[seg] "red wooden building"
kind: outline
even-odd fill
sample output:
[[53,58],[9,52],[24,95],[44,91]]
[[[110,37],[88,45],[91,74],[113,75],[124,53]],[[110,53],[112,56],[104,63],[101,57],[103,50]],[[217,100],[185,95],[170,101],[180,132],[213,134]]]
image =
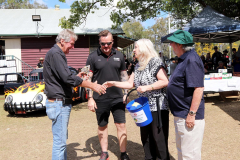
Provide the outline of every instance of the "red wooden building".
[[[1,9],[0,12],[0,41],[5,51],[5,55],[13,55],[24,62],[35,68],[41,57],[44,58],[47,52],[55,43],[55,39],[58,34],[62,29],[59,25],[59,19],[65,16],[67,19],[71,14],[69,9]],[[98,36],[97,36],[99,32],[105,29],[109,29],[114,36],[114,45],[113,47],[117,48],[118,47],[123,48],[129,46],[135,42],[126,38],[126,39],[119,35],[124,34],[122,28],[116,29],[111,29],[112,22],[109,15],[108,9],[99,9],[93,14],[89,14],[87,21],[83,24],[73,30],[78,35],[78,39],[75,44],[75,48],[71,50],[67,56],[68,64],[76,69],[85,66],[86,61],[89,54],[96,49],[99,45]],[[33,21],[32,18],[33,15],[40,15],[42,21]]]

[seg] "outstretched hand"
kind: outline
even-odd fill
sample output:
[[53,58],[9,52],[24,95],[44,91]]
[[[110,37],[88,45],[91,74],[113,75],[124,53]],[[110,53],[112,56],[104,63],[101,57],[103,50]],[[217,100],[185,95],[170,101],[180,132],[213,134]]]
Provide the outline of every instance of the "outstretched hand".
[[97,84],[97,81],[96,81],[92,84],[94,84],[92,88],[91,89],[99,94],[99,95],[107,93],[106,92],[106,88],[108,88],[103,85]]
[[104,83],[103,82],[103,86],[105,86],[107,88],[114,86],[114,81],[108,81]]

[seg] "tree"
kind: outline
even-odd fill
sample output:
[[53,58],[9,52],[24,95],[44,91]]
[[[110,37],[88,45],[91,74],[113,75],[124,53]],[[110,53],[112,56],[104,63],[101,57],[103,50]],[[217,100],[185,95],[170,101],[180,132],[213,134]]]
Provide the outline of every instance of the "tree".
[[215,52],[213,48],[214,48],[215,44],[213,43],[202,43],[198,42],[196,43],[195,44],[195,50],[199,56],[203,55],[207,55],[205,54],[210,53],[211,57],[214,52]]
[[165,54],[168,49],[167,50],[166,45],[162,44],[161,43],[161,37],[162,37],[168,34],[168,18],[158,18],[153,26],[149,27],[148,30],[150,30],[152,33],[151,37],[148,38],[155,44],[155,48],[158,52],[161,51]]
[[44,4],[41,4],[36,1],[34,1],[32,5],[31,3],[32,8],[35,9],[48,9],[48,6]]
[[144,28],[141,23],[142,22],[137,21],[133,19],[131,20],[129,21],[131,22],[127,22],[123,24],[122,28],[124,32],[127,37],[135,39],[139,39],[143,38],[144,34]]
[[[60,24],[63,28],[73,28],[85,22],[87,17],[89,13],[94,13],[94,9],[99,9],[99,7],[108,7],[112,9],[110,18],[114,22],[113,29],[118,27],[125,22],[132,20],[130,19],[135,19],[139,21],[144,21],[150,18],[154,18],[160,15],[160,11],[164,11],[170,13],[177,21],[181,27],[185,23],[189,21],[199,13],[202,9],[208,5],[219,12],[226,16],[235,18],[236,17],[240,18],[240,0],[133,0],[119,0],[115,5],[116,0],[80,0],[74,2],[71,6],[71,11],[72,15],[67,19],[63,17]],[[61,2],[65,2],[65,0],[58,0]]]
[[37,8],[35,9],[39,8],[46,9],[48,8],[47,5],[38,3],[37,1],[34,1],[31,5],[30,1],[32,0],[0,0],[0,8],[3,9],[33,9]]
[[169,50],[168,44],[161,44],[161,37],[166,35],[168,32],[168,18],[157,18],[159,19],[154,19],[156,20],[154,25],[150,27],[147,28],[147,29],[142,26],[141,22],[135,20],[133,19],[129,21],[131,22],[125,22],[122,27],[123,30],[125,34],[125,36],[136,39],[146,38],[151,40],[155,46],[156,51],[162,51],[165,56],[168,56]]

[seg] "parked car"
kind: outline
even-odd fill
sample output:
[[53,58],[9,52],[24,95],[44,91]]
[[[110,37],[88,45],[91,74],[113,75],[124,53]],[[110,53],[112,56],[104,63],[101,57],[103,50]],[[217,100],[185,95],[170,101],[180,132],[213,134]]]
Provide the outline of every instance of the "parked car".
[[[25,114],[30,111],[40,110],[44,110],[46,108],[45,103],[47,97],[44,93],[45,85],[43,74],[43,69],[36,69],[32,71],[31,71],[28,78],[28,82],[21,74],[15,73],[11,73],[5,74],[4,89],[5,97],[4,110],[8,112],[8,113],[12,115],[15,114]],[[79,87],[73,87],[73,96],[72,100],[74,101],[79,100],[83,101],[87,101],[88,96],[86,91],[85,88]],[[78,73],[76,69],[69,67],[70,71],[75,75]]]

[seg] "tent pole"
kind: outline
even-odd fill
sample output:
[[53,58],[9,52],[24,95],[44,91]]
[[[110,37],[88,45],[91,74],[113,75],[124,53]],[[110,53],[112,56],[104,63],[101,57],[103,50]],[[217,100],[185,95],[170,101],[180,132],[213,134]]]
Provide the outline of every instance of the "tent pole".
[[[171,30],[170,32],[170,13],[168,19],[168,23],[169,31],[168,29],[170,35]],[[169,44],[169,59],[171,59],[171,46]]]
[[232,43],[230,43],[230,56],[231,62],[230,60],[230,65],[232,65]]

